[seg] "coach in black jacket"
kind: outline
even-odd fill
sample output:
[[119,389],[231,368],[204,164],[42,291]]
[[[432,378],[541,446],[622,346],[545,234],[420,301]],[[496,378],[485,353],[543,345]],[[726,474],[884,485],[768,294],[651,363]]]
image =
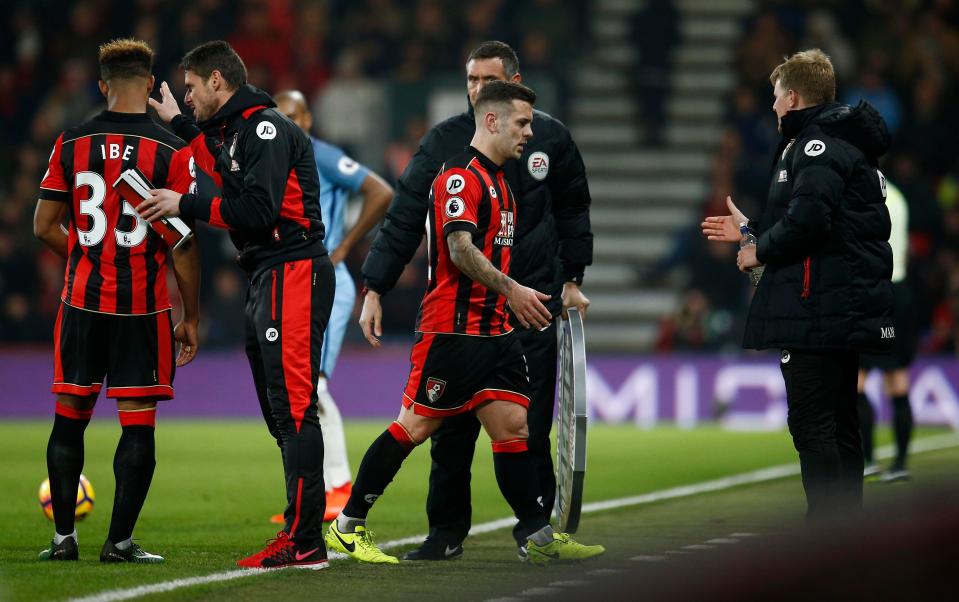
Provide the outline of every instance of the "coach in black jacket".
[[321,531],[326,499],[323,475],[323,440],[318,418],[317,380],[323,337],[332,306],[335,281],[332,265],[323,244],[324,232],[319,203],[320,185],[310,141],[300,128],[276,110],[271,97],[246,83],[247,73],[241,59],[225,41],[212,41],[201,45],[186,54],[181,62],[187,90],[186,100],[199,123],[182,115],[165,82],[162,86],[162,102],[150,101],[162,119],[171,122],[176,134],[190,143],[199,171],[216,185],[204,187],[200,179],[197,192],[181,195],[162,190],[140,205],[141,214],[149,219],[179,213],[227,230],[240,253],[239,261],[251,280],[246,299],[246,350],[263,416],[282,453],[287,502],[284,530],[261,552],[237,561],[243,568],[281,568],[287,566],[326,567],[326,550]]
[[[546,113],[534,110],[533,135],[520,160],[504,164],[505,176],[517,200],[518,216],[511,274],[519,283],[553,296],[546,304],[555,317],[563,307],[578,307],[584,314],[589,302],[579,290],[585,267],[592,263],[592,238],[589,219],[590,198],[582,158],[566,127]],[[367,291],[360,323],[367,338],[376,347],[381,330],[380,296],[391,290],[423,238],[428,206],[429,189],[444,160],[464,150],[475,131],[472,106],[466,111],[431,128],[398,182],[396,195],[361,271]],[[461,543],[471,527],[470,468],[480,424],[471,413],[448,419],[432,438],[432,467],[427,508],[431,532],[423,546],[407,554],[406,559],[437,560],[461,555]],[[536,462],[544,512],[551,515],[556,487],[549,442],[556,378],[556,333],[553,325],[543,332],[519,330],[527,361],[533,396],[529,412],[529,449]],[[493,80],[520,81],[518,60],[514,51],[502,42],[484,42],[471,53],[466,67],[470,100],[476,96],[483,84]],[[514,536],[521,550],[527,534],[514,530]]]
[[[864,101],[855,108],[835,103],[835,79],[829,58],[818,49],[795,54],[774,70],[771,77],[782,138],[774,164],[768,198],[761,219],[747,223],[758,234],[758,244],[742,248],[736,262],[744,272],[763,265],[765,270],[750,308],[743,343],[747,349],[781,349],[781,366],[787,393],[789,428],[799,454],[810,519],[861,506],[863,460],[856,407],[858,352],[887,350],[896,334],[892,326],[892,256],[889,244],[890,220],[885,204],[885,181],[877,166],[877,158],[886,152],[891,140],[883,119]],[[739,240],[738,225],[746,219],[730,201],[731,216],[706,219],[703,232],[712,240]]]

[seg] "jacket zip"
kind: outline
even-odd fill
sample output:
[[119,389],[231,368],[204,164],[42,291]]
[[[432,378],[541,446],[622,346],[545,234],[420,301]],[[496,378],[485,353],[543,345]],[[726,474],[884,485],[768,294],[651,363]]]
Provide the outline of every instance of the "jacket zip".
[[808,299],[810,295],[811,277],[811,256],[804,259],[803,266],[803,287],[801,295],[801,299]]

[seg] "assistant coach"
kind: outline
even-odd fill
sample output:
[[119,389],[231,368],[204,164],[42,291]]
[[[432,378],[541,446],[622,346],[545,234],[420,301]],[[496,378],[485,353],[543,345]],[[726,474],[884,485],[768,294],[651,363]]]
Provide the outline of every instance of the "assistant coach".
[[[861,508],[863,459],[856,406],[859,351],[889,349],[896,334],[892,325],[890,218],[885,204],[886,184],[876,162],[886,151],[891,140],[884,121],[872,106],[864,102],[853,108],[835,102],[836,83],[832,63],[824,53],[815,49],[797,53],[775,68],[770,77],[782,136],[773,167],[769,194],[761,219],[747,223],[758,235],[758,245],[742,247],[736,262],[743,272],[764,264],[765,270],[751,305],[745,329],[744,347],[756,349],[779,348],[788,404],[788,426],[799,455],[810,520]],[[747,220],[729,200],[730,216],[708,218],[701,226],[709,240],[740,241],[739,225]]]

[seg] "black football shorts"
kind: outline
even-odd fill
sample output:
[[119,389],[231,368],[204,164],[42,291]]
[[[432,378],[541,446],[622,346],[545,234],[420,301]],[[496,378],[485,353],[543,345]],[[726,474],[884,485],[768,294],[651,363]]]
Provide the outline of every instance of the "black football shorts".
[[53,393],[87,396],[99,393],[106,377],[107,384],[106,397],[121,399],[148,398],[159,399],[170,399],[174,397],[173,382],[175,367],[173,330],[170,310],[144,315],[116,315],[82,310],[61,302],[54,332],[54,372]]
[[423,416],[441,418],[470,411],[486,402],[497,400],[508,401],[528,407],[530,394],[527,367],[521,343],[513,334],[491,337],[433,333],[417,333],[411,353],[411,371],[404,393],[404,406]]

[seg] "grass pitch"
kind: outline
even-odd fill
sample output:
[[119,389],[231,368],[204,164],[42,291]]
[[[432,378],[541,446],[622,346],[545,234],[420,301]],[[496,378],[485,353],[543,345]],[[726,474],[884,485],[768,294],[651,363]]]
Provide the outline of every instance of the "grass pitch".
[[[78,563],[41,563],[34,559],[52,536],[53,526],[41,513],[35,496],[46,471],[44,453],[50,426],[48,422],[11,422],[0,424],[0,457],[4,457],[3,481],[4,503],[0,505],[0,600],[56,600],[233,570],[237,559],[258,549],[277,529],[267,518],[283,508],[283,488],[279,451],[260,422],[162,421],[157,431],[157,474],[134,536],[145,549],[164,555],[168,562],[160,566],[109,566],[98,563],[98,553],[107,532],[113,496],[112,458],[120,427],[111,420],[95,420],[87,430],[85,472],[96,490],[97,506],[89,518],[78,525],[81,559]],[[637,554],[658,553],[738,531],[772,532],[802,519],[803,505],[799,479],[793,478],[648,506],[585,515],[577,536],[582,542],[606,544],[609,559],[574,567],[537,571],[518,562],[507,529],[468,539],[464,559],[446,563],[404,563],[396,567],[376,567],[338,561],[327,571],[283,571],[180,589],[150,597],[168,600],[253,600],[275,595],[285,598],[370,599],[481,599],[518,593],[525,587],[578,574]],[[596,426],[591,428],[585,502],[629,496],[795,461],[795,453],[786,433],[731,433],[712,428],[639,430],[631,426]],[[369,517],[380,542],[426,533],[425,501],[429,454],[425,446],[415,451]],[[495,486],[488,440],[481,434],[473,469],[473,523],[477,524],[511,515]],[[346,432],[354,472],[366,448],[388,422],[350,422]],[[946,451],[916,457],[913,464],[919,476],[925,467],[935,475],[959,458],[959,451]]]

